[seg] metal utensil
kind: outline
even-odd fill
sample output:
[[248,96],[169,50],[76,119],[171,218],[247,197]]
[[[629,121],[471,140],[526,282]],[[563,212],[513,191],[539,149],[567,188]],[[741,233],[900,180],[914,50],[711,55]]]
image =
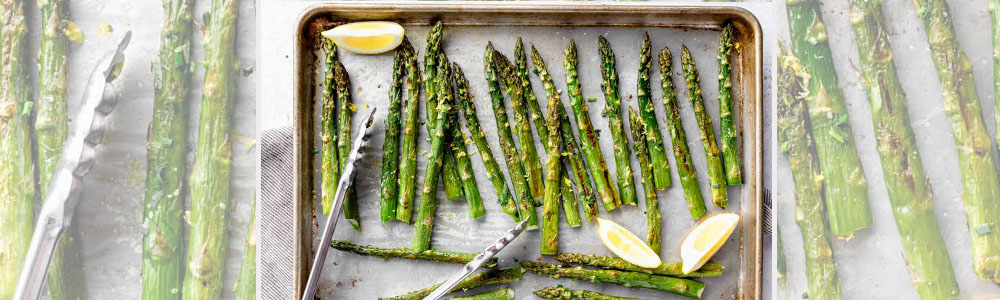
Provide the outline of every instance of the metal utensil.
[[353,142],[353,147],[348,157],[346,168],[343,170],[338,182],[338,187],[334,199],[330,214],[325,225],[320,245],[312,266],[306,287],[302,299],[305,300],[310,300],[314,299],[316,291],[328,251],[331,240],[341,213],[343,202],[345,198],[347,189],[353,181],[355,170],[360,161],[371,135],[372,124],[374,123],[374,117],[377,107],[373,108],[365,122],[361,125],[362,129],[362,134],[358,135]]
[[472,261],[465,265],[461,271],[452,276],[431,293],[423,300],[435,300],[439,299],[444,295],[449,292],[459,283],[492,258],[522,233],[528,221],[524,219],[511,230],[507,232],[499,239],[481,253],[475,257]]
[[25,300],[33,300],[39,298],[54,249],[65,228],[70,224],[78,202],[83,179],[92,169],[96,154],[96,148],[104,135],[109,115],[118,101],[119,94],[113,82],[119,75],[124,62],[124,51],[130,43],[131,31],[125,34],[115,50],[105,56],[97,65],[89,78],[79,111],[74,119],[73,131],[65,142],[62,155],[54,173],[35,227],[27,257],[20,276],[14,299]]

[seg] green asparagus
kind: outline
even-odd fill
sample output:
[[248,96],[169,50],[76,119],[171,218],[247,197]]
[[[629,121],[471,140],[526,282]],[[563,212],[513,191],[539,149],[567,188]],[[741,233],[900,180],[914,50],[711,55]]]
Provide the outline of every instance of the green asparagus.
[[676,93],[671,75],[672,71],[672,55],[668,48],[664,47],[659,56],[661,87],[663,95],[662,101],[664,106],[666,117],[666,122],[672,138],[673,155],[681,183],[692,219],[698,219],[706,213],[705,203],[699,186],[697,173],[687,142],[686,133],[682,125]]
[[672,293],[693,298],[700,298],[706,284],[694,280],[642,273],[612,270],[601,270],[585,269],[581,267],[562,267],[552,264],[529,261],[521,261],[521,266],[534,273],[554,278],[591,281],[597,283],[608,283],[621,285],[630,288],[638,287]]
[[[420,252],[430,249],[430,240],[434,222],[435,213],[439,203],[436,198],[438,181],[442,167],[444,145],[447,141],[446,133],[449,129],[448,120],[452,107],[452,101],[450,93],[442,93],[437,106],[438,113],[435,119],[435,123],[431,135],[431,146],[426,167],[420,203],[413,240],[412,248],[414,252]],[[445,70],[435,71],[440,75],[448,75],[449,65],[442,62],[448,60],[442,51],[437,57],[439,61],[436,67]],[[447,80],[438,82],[438,89],[445,88]]]
[[615,69],[615,59],[613,51],[604,36],[598,36],[602,78],[601,86],[605,97],[606,103],[603,113],[608,119],[608,125],[614,145],[614,154],[618,179],[619,194],[622,204],[637,205],[637,197],[634,185],[634,178],[631,166],[630,152],[627,146],[628,142],[625,133],[621,107],[621,99],[618,89],[618,75]]
[[[374,256],[382,259],[393,258],[401,258],[415,260],[424,260],[438,262],[458,264],[466,264],[474,259],[477,253],[466,253],[453,251],[432,249],[423,251],[413,251],[407,248],[380,248],[373,246],[358,245],[354,244],[349,241],[335,241],[331,242],[331,247],[338,250],[368,256]],[[484,268],[492,268],[496,266],[498,261],[495,257],[483,264]]]
[[[992,18],[992,34],[994,50],[993,49],[994,91],[994,103],[1000,103],[1000,0],[989,0],[989,7]],[[1000,105],[995,105],[995,120],[996,128],[1000,128]],[[1000,134],[997,134],[997,140],[999,146],[1000,144]]]
[[509,95],[511,99],[511,107],[514,114],[515,126],[520,146],[521,156],[521,160],[524,166],[531,194],[535,202],[535,206],[539,206],[542,197],[544,187],[543,178],[543,171],[537,154],[534,145],[534,140],[529,121],[529,117],[525,103],[527,102],[525,94],[521,83],[521,79],[517,76],[515,67],[511,63],[504,55],[499,52],[494,50],[493,55],[493,64],[497,73],[498,77]]
[[[350,79],[345,67],[339,60],[335,60],[333,69],[335,73],[334,76],[338,106],[338,130],[337,149],[339,161],[339,167],[342,171],[346,169],[349,157],[351,145],[351,120],[353,113],[356,109],[351,100],[351,84]],[[356,231],[361,231],[360,215],[358,202],[354,192],[353,187],[348,187],[346,193],[342,209],[344,217]]]
[[649,149],[647,145],[647,124],[640,118],[638,113],[630,107],[628,116],[630,120],[633,144],[633,152],[638,158],[641,177],[641,182],[643,187],[648,230],[646,242],[655,253],[660,253],[661,247],[661,226],[662,220],[653,177],[653,165],[650,160]]
[[[457,284],[451,291],[451,292],[468,290],[484,286],[503,284],[521,280],[525,271],[523,267],[517,266],[488,271],[472,275]],[[410,292],[404,295],[388,298],[379,298],[379,300],[417,300],[422,299],[431,293],[441,285],[437,284],[420,290]]]
[[556,300],[641,300],[643,299],[620,297],[612,296],[590,291],[567,289],[560,286],[558,287],[547,287],[540,290],[536,290],[534,294],[543,299]]
[[494,113],[501,148],[503,152],[508,169],[509,177],[512,182],[515,200],[520,210],[519,215],[521,220],[529,219],[526,229],[530,230],[537,229],[538,225],[537,216],[530,193],[525,172],[515,145],[503,99],[493,60],[493,46],[489,42],[486,47],[484,59],[485,72]]
[[844,97],[837,81],[835,69],[827,39],[827,33],[819,12],[819,0],[786,0],[791,40],[792,50],[806,68],[811,70],[812,80],[808,81],[810,95],[815,95],[815,100],[808,105],[816,151],[823,177],[827,214],[831,232],[836,236],[845,239],[850,239],[855,231],[866,228],[872,223],[867,197],[867,185],[855,145],[848,119]]
[[735,117],[734,106],[732,97],[731,60],[734,36],[734,28],[732,23],[727,23],[722,30],[721,34],[718,57],[719,65],[719,78],[718,92],[720,115],[720,128],[721,150],[723,158],[723,165],[725,169],[725,175],[728,185],[738,185],[742,184],[742,178]]
[[0,30],[0,49],[4,49],[0,61],[0,90],[4,91],[0,96],[0,299],[12,299],[33,233],[34,217],[35,177],[30,136],[30,120],[32,105],[28,80],[27,61],[24,50],[26,43],[27,24],[24,15],[23,0],[2,0],[0,4],[0,11],[5,25]]
[[257,268],[256,263],[257,253],[257,240],[258,236],[257,231],[256,208],[256,199],[255,197],[251,210],[247,234],[244,247],[244,254],[234,290],[235,295],[237,300],[255,300],[257,292],[256,289],[256,280]]
[[407,223],[411,221],[416,189],[417,137],[419,121],[418,113],[420,78],[415,51],[407,39],[403,39],[401,46],[406,56],[407,78],[406,84],[407,90],[407,99],[404,108],[402,146],[400,156],[401,157],[399,179],[399,198],[396,210],[396,219]]
[[[451,153],[453,153],[460,176],[469,214],[471,219],[477,219],[483,217],[485,213],[478,187],[473,171],[471,159],[467,151],[466,144],[466,138],[460,127],[458,106],[451,111],[449,118],[449,127],[448,137]],[[454,93],[455,83],[455,72],[451,71],[442,91],[439,91],[443,94],[448,94],[448,98],[456,102]],[[452,64],[447,67],[454,70],[454,65]]]
[[[181,190],[186,172],[187,134],[187,108],[186,99],[190,88],[191,62],[190,55],[193,6],[191,0],[163,1],[164,14],[159,54],[153,59],[154,91],[153,110],[147,143],[147,166],[144,205],[143,223],[146,228],[143,238],[142,299],[176,299],[182,283],[183,269],[183,221],[184,203]],[[43,133],[58,131],[54,125],[50,131],[38,125],[45,109],[40,108],[36,123],[39,139],[39,160],[42,165],[44,153],[54,149],[41,143]],[[50,113],[66,115],[65,107]],[[50,272],[49,281],[51,285],[54,277]],[[44,166],[41,176],[46,179]],[[40,86],[52,86],[56,84],[43,84]],[[56,148],[61,150],[61,140]],[[84,294],[72,292],[73,296]]]
[[555,255],[558,251],[558,230],[560,191],[560,186],[566,186],[562,183],[563,175],[561,161],[561,147],[562,142],[560,136],[560,109],[561,103],[558,97],[549,97],[547,124],[548,128],[547,149],[548,149],[546,167],[545,199],[542,217],[543,221],[541,251],[541,255]]
[[480,125],[476,110],[475,100],[468,90],[469,83],[462,70],[456,63],[453,68],[456,79],[456,96],[467,122],[467,126],[484,164],[489,178],[497,194],[497,199],[502,211],[512,217],[515,221],[519,220],[517,203],[513,199],[509,190],[508,185],[487,141],[484,133]]
[[[438,65],[437,57],[442,52],[441,47],[443,35],[443,23],[438,21],[428,34],[424,65],[424,78],[425,98],[426,124],[428,132],[432,132],[435,121],[437,111],[436,107],[439,100],[439,89],[436,83],[440,74],[437,73]],[[462,183],[457,171],[457,167],[449,149],[451,147],[446,147],[443,162],[443,168],[441,174],[446,193],[447,199],[452,200],[459,198],[463,194]]]
[[646,143],[648,147],[650,161],[653,174],[655,189],[663,189],[672,184],[670,172],[670,167],[662,136],[652,102],[649,71],[652,64],[651,41],[647,31],[644,35],[640,51],[636,98],[638,103],[640,116],[647,126],[646,137]]
[[546,139],[549,135],[547,125],[547,121],[545,116],[540,109],[541,105],[533,89],[529,76],[526,51],[520,35],[515,43],[514,58],[514,64],[516,69],[516,73],[521,82],[522,90],[527,106],[530,118],[543,145],[547,145]]
[[495,291],[474,295],[462,297],[457,297],[449,298],[449,300],[510,300],[514,299],[515,294],[513,288],[503,288]]
[[335,71],[337,59],[337,47],[333,41],[329,39],[321,38],[326,56],[326,66],[323,84],[321,111],[320,137],[322,144],[321,178],[322,192],[322,211],[324,215],[328,215],[331,209],[341,173],[337,148],[338,140],[338,132],[336,111],[337,103],[336,94]]
[[384,142],[382,152],[381,187],[380,194],[381,198],[380,221],[386,223],[395,219],[398,199],[398,180],[400,159],[399,154],[401,118],[400,114],[404,82],[406,58],[405,50],[401,47],[394,53],[392,82],[389,89],[389,109],[384,123],[385,129]]
[[783,240],[780,233],[779,227],[775,223],[774,228],[775,232],[774,236],[776,240],[776,256],[775,271],[779,286],[783,290],[787,282],[787,268],[786,257],[784,249]]
[[779,129],[779,144],[782,151],[786,154],[793,176],[796,200],[796,221],[802,234],[809,299],[817,300],[841,300],[840,286],[824,215],[824,203],[822,198],[823,176],[818,165],[818,161],[811,150],[813,145],[812,135],[807,126],[810,116],[806,113],[807,107],[816,95],[809,94],[808,81],[811,77],[793,54],[788,53],[782,46],[779,58]]
[[191,300],[200,299],[218,299],[221,295],[225,256],[229,240],[227,227],[228,205],[230,198],[231,151],[230,137],[231,107],[236,96],[238,61],[235,55],[236,22],[239,4],[239,0],[212,0],[209,16],[203,26],[205,46],[205,79],[201,104],[200,125],[194,163],[189,181],[191,200],[190,209],[187,215],[189,226],[187,257],[182,298]]
[[682,273],[682,263],[678,262],[663,262],[658,268],[644,268],[630,263],[620,258],[607,256],[588,255],[573,253],[561,253],[555,257],[555,260],[565,263],[572,263],[581,264],[608,269],[636,272],[640,272],[652,274],[686,278],[707,277],[716,277],[721,275],[724,270],[723,266],[717,263],[709,262],[704,265],[699,269],[687,274]]
[[599,143],[589,116],[588,109],[584,101],[581,90],[576,66],[578,61],[575,41],[571,40],[564,52],[565,57],[564,64],[568,95],[571,101],[583,151],[597,189],[606,210],[610,211],[622,205],[621,199],[615,189],[614,183],[607,169],[603,155],[599,147]]
[[708,175],[711,186],[713,204],[724,209],[727,205],[727,197],[726,182],[723,167],[721,161],[719,149],[716,141],[711,119],[705,109],[699,77],[694,61],[689,51],[686,46],[682,46],[682,64],[687,86],[689,97],[693,107],[700,131],[702,144],[703,142],[708,168]]

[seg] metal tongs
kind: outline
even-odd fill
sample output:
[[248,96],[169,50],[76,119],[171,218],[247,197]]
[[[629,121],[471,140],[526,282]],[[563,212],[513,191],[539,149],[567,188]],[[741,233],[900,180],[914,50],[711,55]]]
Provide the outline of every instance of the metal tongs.
[[528,220],[526,219],[517,224],[514,228],[507,232],[499,239],[477,256],[470,262],[465,265],[461,271],[455,274],[422,300],[438,300],[444,295],[450,292],[456,285],[469,276],[498,253],[521,234],[527,224]]
[[374,120],[374,115],[377,108],[375,106],[362,124],[362,133],[355,137],[346,165],[338,181],[338,187],[333,202],[330,215],[328,217],[318,249],[315,259],[312,266],[305,290],[301,299],[306,300],[313,300],[315,295],[319,280],[333,234],[335,230],[337,222],[340,218],[341,211],[347,190],[353,181],[356,169],[364,152],[371,135],[371,131]]
[[71,222],[80,196],[83,178],[90,172],[94,164],[97,146],[104,136],[109,115],[118,101],[119,94],[113,82],[120,74],[124,61],[124,51],[129,44],[132,32],[128,31],[113,51],[107,54],[97,65],[89,78],[79,111],[74,119],[73,130],[64,144],[63,153],[57,166],[46,194],[45,200],[37,220],[31,242],[15,293],[14,300],[34,300],[40,297],[46,273],[55,247],[65,229]]

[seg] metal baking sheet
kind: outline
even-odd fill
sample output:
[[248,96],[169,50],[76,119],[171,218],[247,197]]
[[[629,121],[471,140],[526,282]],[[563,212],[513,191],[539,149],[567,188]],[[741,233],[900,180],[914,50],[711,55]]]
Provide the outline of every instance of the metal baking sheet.
[[[722,277],[706,279],[705,299],[757,299],[760,294],[760,227],[761,133],[760,129],[762,34],[754,16],[742,8],[723,6],[671,6],[619,4],[532,4],[378,3],[325,4],[313,7],[302,16],[295,47],[296,206],[297,210],[296,292],[301,292],[317,241],[315,236],[326,217],[314,214],[318,209],[318,90],[321,59],[315,44],[317,32],[343,22],[366,20],[391,20],[403,24],[414,47],[423,52],[426,34],[433,19],[445,22],[444,52],[467,72],[483,127],[495,154],[499,149],[482,67],[483,51],[487,41],[492,41],[496,49],[510,56],[517,36],[536,46],[547,63],[558,87],[565,85],[561,54],[569,39],[576,39],[580,56],[579,68],[584,97],[598,99],[588,104],[595,127],[607,132],[606,118],[599,116],[604,103],[600,89],[596,37],[605,34],[616,53],[623,105],[636,107],[635,89],[638,49],[644,30],[650,33],[655,51],[669,45],[678,66],[682,43],[692,50],[702,76],[706,105],[718,132],[717,65],[716,56],[720,24],[730,20],[737,25],[740,57],[733,67],[739,82],[735,90],[743,139],[741,147],[747,185],[729,187],[730,209],[744,216],[738,231],[714,258],[728,268]],[[455,265],[399,260],[386,261],[334,251],[329,255],[318,295],[325,298],[355,299],[393,296],[437,283],[459,268]],[[463,200],[440,200],[432,241],[433,248],[478,252],[514,223],[509,217],[500,212],[492,186],[487,181],[480,159],[473,159],[487,214],[483,219],[469,220]],[[410,246],[413,227],[399,222],[379,223],[378,177],[383,122],[376,122],[371,155],[365,157],[355,183],[361,210],[363,232],[352,231],[345,223],[333,238],[386,247]],[[365,56],[341,52],[341,59],[352,77],[353,99],[360,115],[374,107],[385,107],[391,73],[391,54]],[[662,259],[679,262],[679,242],[694,221],[690,218],[678,184],[658,193],[664,215]],[[526,273],[525,280],[511,284],[520,297],[531,298],[531,291],[554,284],[632,297],[657,299],[669,295],[662,292],[556,279]],[[597,237],[594,223],[571,229],[562,220],[560,226],[560,250],[611,255]],[[705,196],[709,194],[703,150],[686,90],[678,90],[685,129]],[[552,261],[538,254],[539,231],[528,232],[500,255],[501,266],[517,264],[515,259]],[[637,233],[646,232],[645,218],[641,206],[627,206],[599,215],[610,218]],[[607,161],[613,166],[611,137],[601,133],[600,142]],[[658,69],[651,74],[655,103],[660,101]],[[683,79],[677,66],[672,80],[682,88]],[[424,150],[418,157],[418,174],[423,174]],[[537,95],[545,95],[535,77],[531,78]],[[422,139],[419,149],[428,149],[428,143]],[[656,104],[659,115],[663,116],[662,105]],[[710,212],[722,211],[710,206]],[[376,117],[385,118],[383,110]]]

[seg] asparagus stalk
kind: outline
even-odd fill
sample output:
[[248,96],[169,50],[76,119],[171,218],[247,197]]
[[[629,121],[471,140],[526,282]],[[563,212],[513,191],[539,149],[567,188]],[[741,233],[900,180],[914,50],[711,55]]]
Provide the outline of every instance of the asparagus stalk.
[[640,118],[638,113],[630,107],[628,116],[630,120],[633,144],[633,150],[639,161],[641,180],[643,187],[648,230],[647,233],[647,243],[654,252],[659,253],[661,248],[661,226],[662,220],[653,177],[653,165],[651,161],[647,144],[647,124]]
[[793,54],[788,53],[782,46],[779,61],[779,128],[779,138],[782,152],[786,153],[793,176],[796,200],[796,221],[802,233],[806,273],[808,281],[808,294],[810,299],[819,300],[841,299],[840,286],[827,228],[824,218],[824,203],[822,198],[823,176],[816,157],[811,151],[813,144],[812,134],[808,128],[809,116],[806,112],[808,104],[815,96],[807,92],[810,75]]
[[[351,120],[353,113],[356,109],[354,105],[351,101],[351,84],[349,76],[343,64],[335,57],[334,64],[334,76],[336,87],[336,93],[338,105],[338,130],[337,149],[339,161],[339,168],[342,170],[346,169],[349,157],[351,146]],[[353,187],[348,187],[342,208],[345,220],[347,220],[356,231],[361,231],[360,215],[358,203],[354,191]]]
[[571,40],[564,52],[565,57],[564,64],[568,93],[574,113],[583,151],[597,189],[606,210],[611,211],[622,204],[609,173],[589,116],[588,109],[583,99],[576,67],[578,59],[575,41]]
[[661,88],[663,95],[662,101],[666,115],[666,122],[672,138],[673,155],[684,193],[692,218],[697,219],[707,212],[697,178],[697,171],[694,165],[687,142],[686,133],[682,124],[676,93],[671,75],[672,71],[672,56],[669,48],[665,47],[658,56],[660,69]]
[[669,162],[658,123],[651,97],[650,77],[649,73],[652,63],[651,42],[647,31],[644,35],[640,52],[640,57],[637,84],[637,92],[636,96],[639,107],[639,115],[647,126],[646,138],[654,181],[655,189],[663,189],[672,184],[671,179]]
[[[477,219],[485,216],[485,211],[483,207],[482,200],[474,174],[473,175],[472,163],[466,148],[466,138],[460,127],[459,118],[459,113],[457,107],[450,112],[449,121],[449,140],[452,154],[453,153],[462,183],[462,186],[467,203],[468,211],[471,219]],[[449,71],[447,80],[443,85],[442,93],[448,94],[448,98],[456,102],[454,91],[456,78],[453,71]],[[449,70],[454,69],[454,64],[448,66]]]
[[[186,97],[190,89],[191,61],[191,36],[193,7],[190,0],[163,1],[164,21],[159,53],[154,60],[154,97],[152,118],[147,144],[147,166],[144,205],[143,223],[146,227],[143,238],[142,299],[176,299],[182,283],[183,269],[183,218],[184,204],[181,191],[186,170],[187,132],[187,112]],[[48,114],[41,103],[36,122],[39,139],[39,160],[42,165],[50,162],[41,158],[47,155],[58,155],[53,150],[62,148],[62,142],[57,146],[42,141],[43,133],[52,134],[66,128],[64,123],[59,130],[57,125],[52,124],[52,130],[42,130],[38,123]],[[52,117],[59,115],[65,118],[65,106],[57,109],[53,106]],[[41,167],[41,178],[47,178],[45,167]],[[62,23],[51,30],[61,33]],[[48,277],[51,285],[55,277],[51,271]],[[85,293],[66,291],[73,295],[82,295]],[[42,84],[39,86],[54,86],[58,84]],[[39,102],[46,102],[43,96]],[[49,3],[58,6],[57,2]]]
[[32,107],[24,49],[26,44],[27,23],[25,22],[23,0],[2,0],[0,4],[0,15],[4,16],[4,25],[0,30],[0,46],[3,50],[0,68],[0,90],[4,91],[0,96],[0,299],[12,298],[33,233],[34,217],[35,177],[30,136],[30,119]]
[[380,221],[386,223],[395,219],[399,193],[398,186],[400,158],[399,154],[401,118],[400,114],[404,82],[406,58],[405,50],[401,47],[396,50],[394,56],[392,82],[389,89],[389,107],[385,122],[385,138],[382,151],[381,192]]
[[[384,260],[388,258],[401,258],[415,260],[423,260],[446,263],[461,264],[466,264],[474,259],[477,253],[466,253],[453,251],[432,249],[423,251],[414,251],[407,248],[381,248],[373,246],[359,245],[354,244],[349,241],[332,241],[331,247],[338,250],[366,256],[374,256]],[[496,267],[498,259],[493,258],[485,263],[482,267],[491,268]]]
[[251,211],[246,239],[244,247],[244,254],[241,266],[238,275],[236,284],[234,288],[236,299],[243,300],[256,300],[256,277],[257,269],[256,265],[257,233],[256,206],[256,199],[255,197]]
[[719,86],[720,128],[721,150],[726,180],[729,185],[737,185],[742,184],[742,178],[740,166],[740,159],[736,126],[734,106],[732,96],[731,69],[731,59],[734,35],[734,29],[732,23],[727,23],[722,30],[720,41],[719,52],[717,58],[719,62]]
[[690,273],[686,274],[682,272],[682,263],[678,262],[663,262],[658,268],[644,268],[630,263],[620,258],[607,256],[587,255],[575,253],[561,253],[555,257],[556,260],[565,263],[572,263],[588,265],[605,269],[647,273],[651,274],[685,278],[714,277],[720,276],[725,269],[721,264],[709,262],[704,265],[699,269]]
[[[432,232],[434,217],[438,204],[436,197],[438,181],[442,166],[444,145],[447,141],[445,133],[449,131],[448,118],[452,108],[451,93],[441,93],[437,107],[437,115],[435,119],[435,124],[431,133],[431,148],[426,167],[421,198],[413,241],[412,248],[414,252],[420,252],[430,249],[430,237]],[[444,63],[447,59],[442,51],[438,56],[439,63],[436,67],[443,70],[437,70],[438,75],[448,75],[449,65]],[[438,81],[438,89],[446,87],[446,81]]]
[[500,88],[499,82],[493,61],[493,46],[489,42],[486,47],[484,60],[485,68],[485,76],[487,80],[492,106],[494,112],[500,145],[504,155],[513,189],[516,203],[520,209],[519,214],[521,220],[528,219],[529,221],[526,227],[529,230],[537,229],[538,223],[524,168],[514,144],[514,141]]
[[513,198],[508,188],[508,185],[488,143],[479,121],[476,110],[475,100],[468,90],[469,83],[462,70],[456,63],[453,68],[455,76],[457,101],[464,113],[468,128],[486,169],[489,179],[497,193],[497,199],[503,212],[512,217],[515,221],[519,220],[517,203]]
[[[561,193],[573,193],[568,187],[570,170],[575,177],[580,199],[585,205],[587,221],[598,214],[597,201],[593,193],[593,187],[583,163],[579,158],[583,156],[580,152],[579,147],[573,135],[571,126],[569,122],[569,115],[559,98],[559,93],[538,51],[532,45],[532,58],[536,73],[543,83],[544,88],[550,100],[555,97],[560,103],[557,108],[560,112],[560,133],[565,149],[563,162],[571,168],[563,167],[564,187]],[[577,202],[574,198],[563,196],[563,208],[566,213],[567,221],[572,228],[580,225]]]
[[534,294],[543,299],[556,300],[641,300],[643,299],[620,297],[612,296],[595,292],[583,290],[576,290],[564,288],[560,286],[558,287],[547,287],[540,290],[536,290]]
[[337,148],[338,140],[338,132],[336,110],[337,103],[336,94],[335,71],[337,59],[337,47],[332,40],[323,38],[322,42],[326,56],[326,71],[324,76],[321,112],[320,138],[323,145],[321,168],[322,176],[321,180],[322,190],[322,210],[324,215],[328,215],[331,209],[341,173]]
[[514,290],[511,288],[503,288],[495,291],[474,295],[462,297],[457,297],[449,298],[449,300],[510,300],[514,299]]
[[186,269],[182,299],[218,299],[221,295],[225,256],[228,247],[227,210],[230,197],[231,147],[229,134],[230,128],[230,108],[236,95],[238,62],[235,53],[236,23],[239,0],[212,0],[210,14],[205,23],[205,79],[201,107],[200,125],[195,160],[190,177],[191,206],[187,218],[189,227]]
[[882,6],[880,2],[868,0],[851,0],[852,24],[858,44],[863,82],[868,90],[868,99],[872,108],[873,121],[879,147],[875,147],[880,155],[890,200],[902,243],[904,257],[908,263],[908,270],[919,295],[923,299],[945,299],[957,297],[959,292],[953,269],[934,213],[933,192],[929,180],[925,175],[907,110],[907,100],[892,63],[892,55],[887,38],[888,34],[883,27]]
[[527,110],[525,106],[527,100],[519,77],[517,77],[515,68],[507,58],[499,52],[494,50],[493,55],[493,64],[499,77],[511,99],[511,107],[514,113],[515,127],[520,145],[521,159],[524,166],[530,190],[536,206],[539,206],[544,187],[542,172],[542,168],[534,146],[534,141],[532,133]]
[[[428,132],[432,132],[435,121],[437,109],[436,108],[438,101],[440,91],[436,83],[439,77],[437,65],[439,64],[437,60],[438,55],[442,52],[441,47],[443,35],[443,23],[438,21],[428,34],[424,65],[424,78],[425,98],[426,124]],[[457,168],[450,152],[449,147],[446,147],[443,161],[443,167],[442,174],[446,195],[449,200],[455,200],[463,194],[462,184],[458,174]]]
[[785,286],[787,282],[787,266],[785,254],[783,246],[783,241],[781,236],[780,231],[778,226],[774,226],[775,230],[776,248],[776,264],[775,268],[777,280],[781,289],[784,290]]
[[[547,125],[547,121],[545,116],[540,109],[540,104],[534,91],[528,74],[527,57],[524,45],[520,35],[515,43],[514,60],[514,64],[516,68],[516,73],[521,82],[522,89],[527,106],[530,118],[543,145],[547,145],[546,139],[549,135]],[[545,149],[548,153],[548,148]]]
[[[562,184],[563,174],[561,167],[561,146],[562,142],[560,136],[560,109],[561,103],[558,97],[549,97],[547,123],[548,131],[547,146],[548,152],[547,156],[546,169],[545,202],[543,210],[543,221],[541,251],[541,255],[555,255],[558,251],[558,230],[560,187],[566,185]],[[578,215],[576,222],[579,222]]]
[[[525,271],[523,267],[517,266],[487,271],[475,274],[462,281],[453,288],[451,292],[468,290],[484,286],[503,284],[521,280]],[[420,290],[410,292],[404,295],[388,298],[379,298],[379,300],[417,300],[422,299],[431,293],[441,285],[437,284]]]
[[817,155],[823,176],[826,206],[831,233],[841,238],[850,239],[855,231],[868,227],[872,223],[867,197],[867,185],[851,132],[843,94],[839,87],[831,54],[827,41],[827,34],[819,13],[819,0],[786,1],[788,18],[790,24],[792,51],[812,73],[812,80],[808,81],[810,95],[817,95],[816,101],[812,101],[808,107]]
[[[989,6],[992,18],[992,34],[994,50],[993,52],[994,72],[994,103],[1000,103],[1000,0],[989,0]],[[1000,105],[995,105],[995,120],[996,128],[1000,128]],[[999,146],[1000,144],[1000,134],[997,134],[997,140]]]
[[598,41],[601,60],[602,81],[601,86],[605,96],[606,104],[603,113],[608,119],[608,126],[610,130],[614,146],[614,156],[617,170],[620,200],[624,204],[637,205],[637,197],[634,185],[634,178],[631,166],[631,162],[627,139],[625,135],[624,124],[622,119],[621,100],[618,88],[618,75],[615,69],[615,59],[613,51],[604,36],[599,36]]
[[689,97],[697,119],[708,166],[708,175],[711,186],[713,204],[724,209],[727,205],[727,199],[726,182],[723,167],[721,161],[719,149],[716,141],[711,119],[705,109],[699,77],[694,61],[689,51],[686,46],[682,46],[682,64],[689,93]]
[[404,123],[399,179],[399,198],[396,211],[396,219],[410,224],[416,190],[417,136],[419,119],[418,112],[420,78],[415,51],[407,39],[403,39],[401,46],[406,56],[407,98],[404,110],[403,125]]
[[607,283],[616,284],[631,288],[638,287],[672,293],[693,298],[700,298],[706,284],[693,280],[644,273],[612,270],[601,270],[585,269],[581,267],[562,267],[552,264],[529,261],[521,261],[521,266],[534,273],[554,278],[591,281],[597,283]]

